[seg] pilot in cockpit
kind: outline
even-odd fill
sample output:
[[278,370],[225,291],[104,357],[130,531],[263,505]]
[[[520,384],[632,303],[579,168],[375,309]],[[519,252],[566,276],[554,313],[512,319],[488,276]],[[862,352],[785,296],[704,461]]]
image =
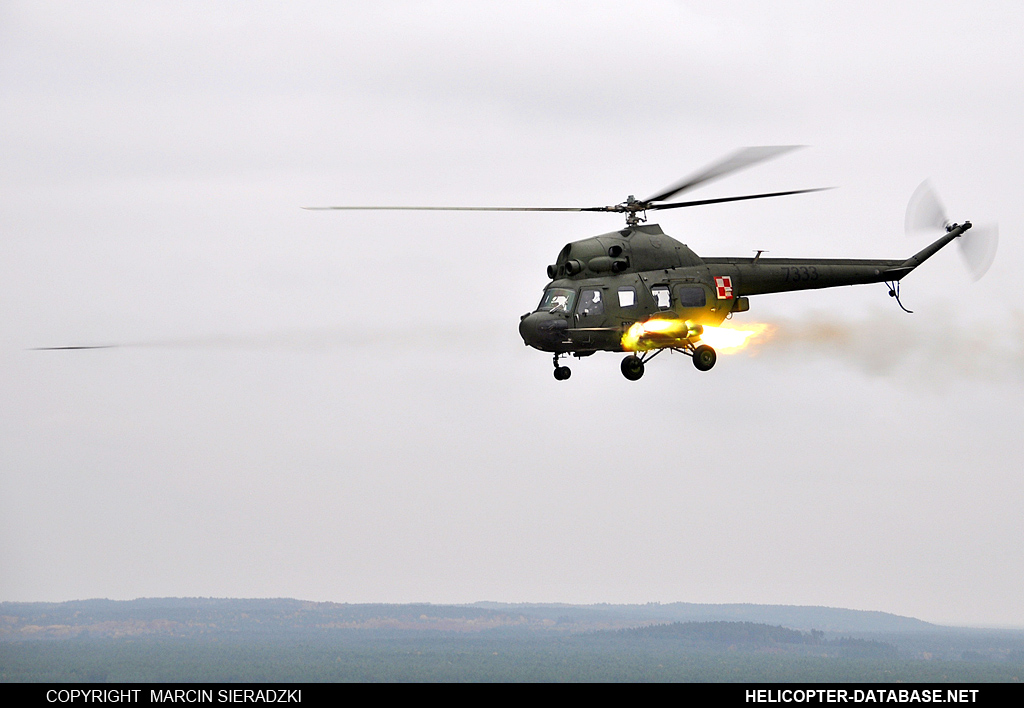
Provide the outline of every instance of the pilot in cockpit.
[[582,316],[591,316],[603,313],[603,306],[601,300],[601,292],[598,290],[588,290],[583,292],[583,297],[579,311]]

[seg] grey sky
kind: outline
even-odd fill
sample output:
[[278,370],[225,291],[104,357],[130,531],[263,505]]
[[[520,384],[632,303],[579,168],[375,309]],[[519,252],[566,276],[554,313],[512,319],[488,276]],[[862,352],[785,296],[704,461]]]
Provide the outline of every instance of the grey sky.
[[[1018,3],[306,3],[12,3],[0,9],[0,600],[159,596],[282,596],[339,601],[745,602],[828,605],[902,613],[933,621],[1024,626],[1021,451],[1024,332],[1021,262],[1024,55],[1018,37],[1024,14]],[[1001,223],[1000,253],[985,279],[972,283],[951,247],[904,281],[905,316],[879,286],[755,298],[743,320],[774,323],[776,336],[700,375],[684,358],[664,355],[637,384],[624,381],[610,353],[575,362],[570,382],[554,381],[549,356],[524,348],[515,326],[539,299],[545,269],[566,242],[620,227],[617,214],[307,213],[311,204],[597,205],[651,193],[742,145],[812,146],[701,189],[707,197],[835,185],[831,192],[662,213],[661,226],[700,254],[895,258],[924,245],[902,235],[906,200],[930,176],[954,219]],[[29,347],[105,343],[135,344],[110,351],[38,352]]]

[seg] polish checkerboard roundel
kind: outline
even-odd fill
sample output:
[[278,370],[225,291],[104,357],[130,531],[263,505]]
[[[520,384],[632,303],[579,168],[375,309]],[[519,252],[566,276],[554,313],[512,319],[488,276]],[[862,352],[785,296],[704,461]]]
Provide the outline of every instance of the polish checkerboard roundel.
[[716,276],[715,278],[716,294],[718,299],[733,299],[733,290],[732,281],[730,276]]

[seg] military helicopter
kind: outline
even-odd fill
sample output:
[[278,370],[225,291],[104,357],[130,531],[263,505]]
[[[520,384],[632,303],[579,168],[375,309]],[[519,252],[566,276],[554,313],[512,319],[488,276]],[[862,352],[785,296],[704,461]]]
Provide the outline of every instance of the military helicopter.
[[[792,150],[799,146],[745,147],[644,200],[630,196],[619,204],[593,207],[502,207],[336,206],[303,208],[330,210],[526,211],[624,213],[626,228],[567,244],[546,271],[549,280],[537,309],[521,316],[519,331],[526,345],[553,354],[555,380],[567,380],[572,371],[559,362],[564,356],[587,357],[599,351],[627,352],[620,369],[626,380],[640,380],[649,361],[665,350],[687,354],[700,372],[712,369],[718,359],[715,349],[702,341],[703,328],[717,326],[734,314],[748,311],[750,296],[773,293],[883,282],[904,311],[899,298],[899,282],[927,259],[972,228],[970,221],[951,223],[929,183],[923,183],[914,194],[907,212],[906,230],[942,229],[942,236],[914,255],[904,260],[763,258],[760,250],[752,258],[700,257],[684,244],[665,234],[657,224],[646,224],[646,212],[808,193],[822,189],[807,189],[677,202],[666,201],[720,177]],[[960,242],[977,278],[984,273],[994,256],[997,232],[992,228]]]

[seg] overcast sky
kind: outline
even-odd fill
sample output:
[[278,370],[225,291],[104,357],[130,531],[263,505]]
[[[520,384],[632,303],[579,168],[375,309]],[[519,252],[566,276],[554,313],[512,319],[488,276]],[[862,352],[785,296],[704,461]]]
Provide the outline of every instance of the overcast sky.
[[[0,601],[166,596],[292,597],[343,602],[736,602],[823,605],[899,613],[937,622],[1024,626],[1024,476],[1021,472],[1024,380],[1023,222],[1024,6],[1014,2],[514,2],[88,2],[0,3]],[[930,176],[955,221],[1000,222],[1000,253],[984,280],[972,282],[951,246],[903,281],[904,315],[880,285],[758,297],[737,321],[771,323],[776,335],[700,374],[684,356],[662,355],[636,384],[623,379],[613,353],[570,362],[572,379],[555,382],[549,356],[522,346],[518,317],[537,306],[548,265],[566,242],[621,228],[619,214],[311,213],[300,206],[334,204],[603,205],[650,194],[742,145],[811,146],[702,188],[694,198],[833,185],[829,192],[658,214],[663,230],[707,256],[906,257],[928,242],[902,234],[906,200]],[[31,351],[32,346],[127,344],[95,351]]]

